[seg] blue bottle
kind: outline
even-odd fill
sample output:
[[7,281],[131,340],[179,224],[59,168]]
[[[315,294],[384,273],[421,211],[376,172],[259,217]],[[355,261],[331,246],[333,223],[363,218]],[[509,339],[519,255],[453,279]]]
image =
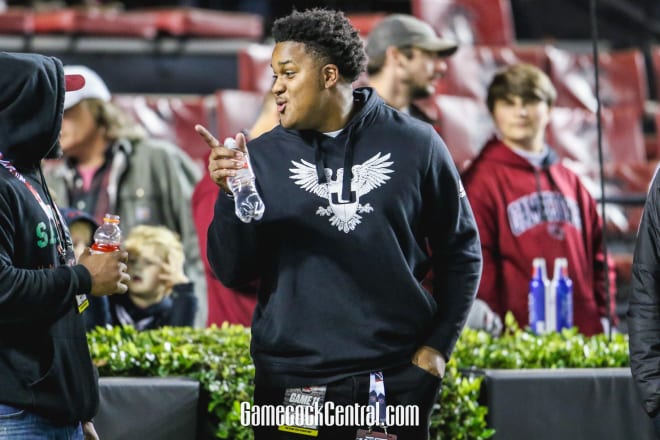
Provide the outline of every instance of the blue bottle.
[[569,329],[573,327],[573,285],[572,280],[568,277],[567,258],[557,258],[555,261],[555,267],[556,279],[553,284],[554,284],[556,296],[557,324],[557,332],[565,328]]
[[546,263],[544,258],[535,258],[533,261],[533,272],[529,287],[528,303],[529,319],[529,325],[533,333],[538,334],[542,334],[546,332],[546,323],[545,310],[546,294],[549,290],[549,281],[547,277]]

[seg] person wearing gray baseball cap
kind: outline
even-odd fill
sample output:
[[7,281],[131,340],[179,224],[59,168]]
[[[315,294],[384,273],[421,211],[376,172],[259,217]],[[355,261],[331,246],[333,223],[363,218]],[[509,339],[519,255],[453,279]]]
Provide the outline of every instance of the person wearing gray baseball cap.
[[438,37],[432,27],[427,23],[412,16],[403,14],[394,14],[387,17],[377,24],[368,35],[366,46],[368,61],[367,69],[370,84],[388,104],[426,122],[434,122],[413,104],[414,100],[431,96],[435,93],[434,83],[445,74],[447,67],[445,59],[457,51],[458,45],[454,42]]
[[[405,112],[416,118],[429,123],[435,122],[413,103],[415,99],[428,97],[435,93],[434,82],[446,72],[447,67],[445,58],[454,54],[459,47],[455,42],[438,37],[432,27],[427,23],[409,15],[401,14],[393,14],[382,20],[370,33],[365,47],[368,57],[367,69],[370,85],[389,105]],[[500,318],[482,301],[476,300],[465,323],[469,327],[488,331],[496,336],[500,333],[502,326]],[[433,275],[431,271],[422,282],[426,289],[432,291]]]

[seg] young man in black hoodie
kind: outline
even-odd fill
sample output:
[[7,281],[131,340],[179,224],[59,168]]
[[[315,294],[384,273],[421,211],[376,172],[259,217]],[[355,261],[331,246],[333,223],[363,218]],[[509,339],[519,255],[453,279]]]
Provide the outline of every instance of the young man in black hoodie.
[[[221,187],[208,237],[208,260],[219,279],[230,288],[259,277],[260,283],[252,328],[252,354],[256,368],[254,404],[279,405],[332,402],[336,405],[367,405],[370,391],[378,391],[384,377],[384,399],[388,405],[418,405],[420,418],[416,426],[389,426],[387,431],[402,440],[427,438],[430,412],[437,397],[444,369],[474,298],[481,271],[480,245],[475,221],[452,160],[442,141],[431,126],[389,107],[369,88],[353,90],[351,84],[365,68],[366,56],[357,32],[341,12],[316,9],[291,14],[274,22],[273,88],[281,125],[249,142],[250,161],[266,208],[262,220],[243,224],[235,215],[226,179],[244,165],[245,139],[240,133],[236,137],[241,153],[224,147],[202,127],[196,127],[212,148],[208,169],[213,179]],[[255,427],[255,439],[290,438],[288,432],[304,432],[322,439],[356,439],[356,429],[367,427],[358,419],[346,426],[326,426],[333,422],[325,418],[320,425]],[[433,295],[429,295],[419,282],[432,266],[435,273]],[[427,252],[426,237],[433,255]]]
[[97,378],[88,350],[82,313],[88,303],[85,294],[99,296],[126,292],[128,278],[125,262],[127,255],[123,251],[94,255],[85,252],[76,265],[69,232],[46,187],[40,164],[42,159],[57,152],[65,90],[80,88],[85,81],[81,76],[65,78],[60,60],[35,54],[0,54],[0,192],[0,439],[34,438],[90,440],[98,438],[90,421],[97,411],[99,402]]

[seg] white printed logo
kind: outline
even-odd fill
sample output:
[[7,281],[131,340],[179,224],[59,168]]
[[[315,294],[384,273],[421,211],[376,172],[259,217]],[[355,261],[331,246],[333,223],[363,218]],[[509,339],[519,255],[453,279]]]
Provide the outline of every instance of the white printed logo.
[[360,197],[368,193],[372,190],[386,183],[390,178],[387,174],[392,173],[393,169],[387,168],[394,163],[387,160],[391,157],[389,153],[382,157],[380,152],[360,165],[354,165],[352,169],[353,177],[351,181],[351,198],[347,201],[341,199],[342,183],[344,170],[340,167],[336,172],[336,179],[331,179],[333,173],[332,169],[324,168],[327,183],[319,184],[315,165],[301,159],[300,163],[293,161],[291,163],[296,167],[289,170],[293,174],[289,177],[303,189],[327,200],[329,205],[325,207],[320,206],[315,213],[320,216],[329,216],[330,223],[341,231],[347,233],[355,229],[357,225],[361,223],[362,214],[372,212],[373,208],[369,203],[359,204]]

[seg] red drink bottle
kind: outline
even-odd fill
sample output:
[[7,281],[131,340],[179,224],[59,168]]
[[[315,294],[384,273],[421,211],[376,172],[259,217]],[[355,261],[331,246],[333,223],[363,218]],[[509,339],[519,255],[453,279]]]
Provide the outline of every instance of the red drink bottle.
[[106,214],[104,217],[104,222],[95,232],[93,238],[94,238],[94,242],[91,247],[92,253],[112,252],[120,248],[121,240],[121,231],[119,227],[120,219],[119,215]]

